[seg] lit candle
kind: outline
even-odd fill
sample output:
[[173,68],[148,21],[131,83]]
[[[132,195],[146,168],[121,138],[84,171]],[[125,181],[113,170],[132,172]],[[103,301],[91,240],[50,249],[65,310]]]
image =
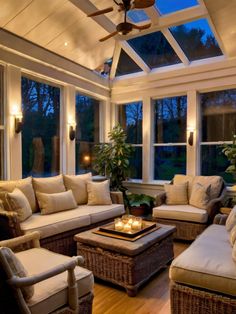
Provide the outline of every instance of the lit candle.
[[116,218],[118,219],[115,219],[115,230],[119,231],[123,230],[124,224],[120,218]]
[[141,218],[137,218],[133,221],[132,225],[132,229],[135,230],[141,230],[142,226],[142,219]]
[[123,231],[126,232],[130,232],[131,230],[131,224],[128,223],[124,225]]

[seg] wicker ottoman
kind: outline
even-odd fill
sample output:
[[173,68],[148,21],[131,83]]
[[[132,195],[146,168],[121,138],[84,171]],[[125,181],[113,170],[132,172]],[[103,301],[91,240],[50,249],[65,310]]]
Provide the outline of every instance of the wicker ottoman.
[[159,270],[167,265],[173,258],[173,234],[176,230],[175,227],[166,225],[160,225],[160,228],[152,232],[133,242],[99,235],[92,232],[98,229],[89,230],[78,234],[74,237],[77,242],[77,254],[82,255],[85,259],[85,267],[92,271],[95,277],[108,281],[121,286],[125,288],[129,296],[136,296],[138,287],[149,279],[154,274]]

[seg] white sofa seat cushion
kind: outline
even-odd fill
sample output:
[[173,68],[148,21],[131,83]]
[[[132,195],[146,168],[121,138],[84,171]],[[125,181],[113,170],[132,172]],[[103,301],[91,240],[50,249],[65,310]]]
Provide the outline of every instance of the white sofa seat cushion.
[[187,205],[168,205],[164,204],[160,206],[153,208],[153,217],[177,220],[188,221],[192,222],[203,223],[207,222],[208,218],[208,215],[206,210],[194,207],[195,206]]
[[[68,295],[67,285],[67,271],[34,285],[34,296],[27,302],[32,314],[47,314],[68,303],[67,293]],[[36,275],[66,262],[70,260],[70,257],[69,257],[46,250],[42,248],[35,248],[17,253],[15,254],[27,270],[29,275]],[[79,297],[86,295],[93,290],[94,279],[91,271],[77,266],[75,269],[75,275],[78,286],[78,291]]]
[[122,204],[113,204],[111,205],[83,205],[79,206],[80,210],[85,210],[90,216],[91,220],[91,224],[92,224],[103,221],[104,220],[119,216],[125,213],[124,205]]
[[211,225],[193,242],[191,246],[175,259],[172,263],[170,269],[170,277],[172,280],[177,282],[226,294],[236,296],[236,264],[232,258],[232,248],[229,241],[229,235],[224,226],[218,225]]
[[58,212],[50,215],[42,215],[39,213],[35,213],[29,218],[20,224],[21,228],[24,233],[29,233],[35,231],[40,231],[41,238],[45,238],[71,230],[82,227],[90,225],[91,221],[89,214],[84,210],[81,211],[78,207],[77,208],[62,212]]

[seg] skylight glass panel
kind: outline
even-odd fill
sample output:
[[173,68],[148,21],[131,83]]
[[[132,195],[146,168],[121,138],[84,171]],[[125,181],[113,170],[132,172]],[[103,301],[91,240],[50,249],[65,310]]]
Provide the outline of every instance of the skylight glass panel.
[[162,15],[171,13],[185,9],[198,5],[199,5],[198,1],[196,0],[156,0],[155,6]]
[[145,62],[151,69],[181,63],[181,61],[176,54],[173,49],[164,36],[160,31],[153,33],[138,37],[128,40],[128,42],[131,46],[136,52]]
[[147,14],[146,14],[144,10],[132,10],[128,11],[128,14],[127,14],[130,20],[135,23],[143,22],[149,20],[149,18]]
[[190,22],[179,26],[175,26],[170,28],[170,30],[176,40],[190,61],[213,57],[222,55],[222,52],[216,40],[206,19],[198,19],[200,20]]
[[123,49],[121,49],[120,57],[119,60],[116,71],[116,75],[114,76],[120,76],[133,73],[142,72],[142,69],[129,57]]

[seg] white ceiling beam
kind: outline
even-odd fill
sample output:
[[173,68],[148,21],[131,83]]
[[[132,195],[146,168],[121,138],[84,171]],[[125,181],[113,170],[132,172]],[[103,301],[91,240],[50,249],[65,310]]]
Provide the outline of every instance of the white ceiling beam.
[[152,7],[146,8],[145,11],[147,15],[148,15],[151,20],[152,23],[157,23],[155,22],[159,19],[160,15],[156,8],[153,5]]
[[125,51],[134,62],[146,73],[149,73],[151,70],[148,66],[143,60],[126,41],[120,41],[121,48]]
[[189,65],[190,62],[189,61],[185,54],[178,43],[175,39],[173,35],[172,34],[169,29],[163,29],[162,32],[165,37],[172,47],[180,59],[184,64],[185,66]]
[[208,17],[208,12],[206,8],[201,6],[197,6],[195,7],[189,8],[185,10],[183,10],[173,13],[162,16],[161,16],[157,19],[156,20],[149,29],[141,31],[140,33],[131,35],[121,36],[121,39],[126,40],[136,37],[151,33],[157,31],[159,31],[169,27],[183,24],[188,22],[194,20],[205,17]]
[[[96,6],[95,6],[88,0],[68,0],[87,15],[92,13],[98,10]],[[116,25],[112,23],[110,19],[109,19],[104,15],[100,15],[102,16],[89,17],[92,19],[104,29],[109,33],[116,31]]]
[[118,64],[121,51],[121,46],[119,41],[116,41],[115,46],[113,57],[113,58],[110,74],[110,80],[113,80],[115,77],[116,71]]

